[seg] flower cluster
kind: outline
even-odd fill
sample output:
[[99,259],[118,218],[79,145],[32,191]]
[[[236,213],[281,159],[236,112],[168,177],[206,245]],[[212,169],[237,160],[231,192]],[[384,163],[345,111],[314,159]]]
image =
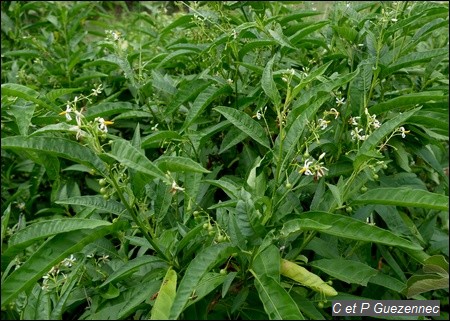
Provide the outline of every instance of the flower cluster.
[[84,99],[85,99],[91,102],[90,96],[97,96],[101,93],[103,89],[101,84],[96,87],[97,88],[92,89],[92,93],[87,96],[82,95],[76,96],[73,101],[68,101],[66,105],[66,109],[58,115],[64,115],[67,121],[72,121],[72,117],[75,116],[76,125],[71,127],[70,130],[76,132],[76,138],[78,141],[81,137],[86,136],[86,132],[81,129],[89,129],[89,128],[97,130],[103,134],[108,132],[108,126],[113,124],[113,121],[108,121],[101,117],[95,118],[94,123],[90,122],[87,123],[83,121],[84,117],[83,113],[85,110],[85,106],[79,110],[77,108],[77,103]]
[[[56,265],[52,267],[48,273],[42,277],[43,281],[41,286],[42,290],[48,291],[51,289],[59,287],[63,283],[67,280],[67,276],[61,269],[70,268],[76,263],[76,259],[72,253],[70,257],[66,258],[62,261]],[[61,274],[62,278],[58,276]]]
[[325,153],[322,153],[316,161],[315,159],[311,160],[310,160],[309,156],[305,161],[303,166],[299,171],[300,174],[303,174],[309,176],[309,175],[314,176],[314,180],[324,176],[328,170],[327,168],[323,166],[323,162],[320,161],[325,157]]
[[348,123],[355,127],[350,132],[352,140],[358,140],[362,141],[366,140],[373,131],[373,130],[378,129],[381,125],[380,121],[375,118],[378,117],[374,114],[370,114],[367,108],[366,107],[364,111],[366,117],[367,123],[365,132],[363,132],[363,129],[361,123],[361,118],[360,116],[350,117],[349,121],[350,122]]

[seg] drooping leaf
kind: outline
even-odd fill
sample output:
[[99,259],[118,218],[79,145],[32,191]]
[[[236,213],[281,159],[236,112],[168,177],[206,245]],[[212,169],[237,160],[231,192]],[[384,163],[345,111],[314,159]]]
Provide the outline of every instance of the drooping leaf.
[[268,148],[270,148],[269,140],[265,131],[263,127],[259,123],[252,119],[249,115],[244,112],[228,107],[221,106],[214,109],[223,115],[229,121],[243,132],[248,135],[260,144]]
[[170,171],[171,172],[186,172],[207,173],[211,172],[193,160],[189,158],[180,156],[162,156],[154,162],[156,166],[164,172]]
[[167,263],[161,259],[157,257],[149,255],[138,257],[130,260],[126,262],[112,273],[108,277],[99,287],[104,287],[110,283],[116,283],[125,279],[130,276],[137,271],[142,267],[147,265],[152,266],[155,268],[163,268],[167,267]]
[[173,140],[178,141],[182,140],[182,136],[178,134],[178,133],[174,131],[159,130],[143,138],[142,139],[141,144],[141,148],[145,149],[146,148],[154,148],[159,147],[162,142],[167,141],[171,141]]
[[114,141],[111,147],[111,152],[107,154],[112,157],[124,165],[137,171],[168,182],[168,179],[165,177],[164,173],[139,150],[132,146],[130,142],[125,140],[119,139]]
[[305,320],[294,300],[278,282],[271,277],[266,275],[259,276],[253,272],[255,279],[254,283],[265,310],[270,320]]
[[90,219],[70,218],[65,219],[59,219],[40,221],[32,224],[19,231],[11,236],[8,243],[8,249],[2,254],[6,256],[13,252],[15,253],[23,249],[41,239],[61,233],[84,229],[92,229],[101,226],[107,226],[111,224],[110,222],[99,220]]
[[[297,231],[304,230],[318,230],[323,233],[360,241],[372,242],[414,250],[421,250],[420,246],[415,244],[388,231],[375,226],[370,225],[362,221],[349,217],[337,214],[333,214],[324,212],[308,212],[301,214],[301,218],[291,220],[285,223],[281,231],[282,235],[288,235]],[[329,225],[329,229],[324,227]]]
[[15,136],[13,137],[6,137],[1,140],[2,148],[9,149],[19,149],[41,152],[45,152],[51,155],[68,159],[85,165],[102,173],[106,173],[106,167],[102,160],[89,148],[84,146],[77,142],[63,138],[56,137],[32,136],[34,137]]
[[1,90],[2,96],[18,97],[28,101],[34,102],[36,104],[49,110],[49,111],[53,111],[59,113],[59,109],[55,106],[49,104],[38,98],[40,94],[34,90],[28,87],[18,84],[10,83],[6,83],[1,85]]
[[211,86],[207,88],[197,96],[190,109],[187,115],[184,123],[181,130],[186,130],[203,111],[209,105],[218,97],[225,94],[229,93],[231,91],[231,87],[227,84],[218,88],[215,86]]
[[379,271],[363,263],[357,261],[347,260],[339,258],[340,259],[323,259],[310,262],[310,265],[317,268],[331,276],[341,280],[347,283],[354,283],[366,286],[372,277],[378,273]]
[[112,200],[106,200],[101,196],[88,195],[84,196],[78,196],[60,200],[59,200],[54,203],[60,204],[79,205],[89,207],[108,212],[114,214],[119,215],[123,214],[126,209],[124,205],[116,201]]
[[424,103],[430,101],[439,101],[444,100],[447,98],[442,92],[438,91],[424,91],[426,92],[412,93],[403,95],[380,103],[370,107],[369,110],[370,113],[379,114],[394,109],[401,108],[399,107],[414,105]]
[[91,230],[82,230],[60,233],[47,241],[35,252],[16,270],[11,273],[5,280],[2,285],[1,294],[1,306],[3,307],[14,299],[22,292],[34,286],[35,282],[38,280],[54,266],[70,255],[83,249],[83,247],[97,239],[102,237],[114,231],[124,228],[127,224],[123,221],[118,221],[116,223]]
[[406,187],[395,188],[378,188],[369,190],[352,201],[356,204],[379,204],[401,206],[405,206],[425,208],[446,211],[449,209],[449,197],[444,195],[438,194],[423,190]]

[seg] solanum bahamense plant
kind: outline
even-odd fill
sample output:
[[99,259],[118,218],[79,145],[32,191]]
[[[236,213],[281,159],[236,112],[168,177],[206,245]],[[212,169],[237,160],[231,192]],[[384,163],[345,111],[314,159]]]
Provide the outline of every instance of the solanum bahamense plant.
[[298,3],[278,1],[154,2],[9,2],[2,2],[2,220],[1,231],[2,253],[1,319],[332,319],[331,300],[360,299],[386,299],[441,300],[441,317],[448,316],[448,255],[448,2],[364,2]]

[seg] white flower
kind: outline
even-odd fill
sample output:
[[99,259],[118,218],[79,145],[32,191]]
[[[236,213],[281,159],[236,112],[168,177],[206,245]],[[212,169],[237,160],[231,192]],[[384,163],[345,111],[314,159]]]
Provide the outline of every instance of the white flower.
[[336,103],[338,107],[344,104],[345,102],[345,97],[340,98],[336,97]]
[[328,125],[328,123],[331,121],[327,121],[323,119],[320,119],[318,120],[319,124],[318,124],[322,130],[326,129]]
[[319,178],[324,176],[325,175],[325,171],[329,171],[328,170],[326,167],[319,165],[317,165],[315,169],[316,169],[316,176],[319,177]]
[[304,174],[308,176],[309,175],[313,175],[313,174],[310,169],[309,169],[313,162],[308,159],[307,159],[304,164],[304,166],[300,169],[299,173],[301,174],[305,173]]
[[357,116],[358,117],[350,117],[349,122],[352,125],[357,126],[359,125],[357,121],[359,121],[361,117]]
[[355,139],[363,140],[366,138],[362,139],[360,138],[364,137],[358,134],[362,131],[362,128],[356,127],[351,131],[351,134],[352,140],[357,140]]
[[407,136],[405,135],[411,132],[407,130],[405,130],[405,128],[403,126],[401,127],[397,130],[401,132],[402,139],[403,138],[404,138]]
[[97,96],[99,94],[101,94],[102,90],[102,84],[100,84],[96,89],[92,89],[92,93],[93,91],[92,95]]
[[70,267],[75,263],[76,259],[73,255],[72,253],[69,258],[65,258],[63,261],[63,265],[67,267]]
[[179,186],[176,182],[177,181],[173,181],[171,188],[171,192],[170,190],[171,193],[176,193],[176,191],[184,191],[185,189]]
[[67,121],[73,120],[72,119],[70,115],[70,114],[73,110],[73,109],[70,104],[70,102],[67,102],[66,108],[67,109],[59,114],[60,115],[65,115]]
[[256,116],[256,117],[259,121],[262,117],[262,115],[260,111],[257,111]]
[[110,125],[114,123],[110,121],[106,121],[102,118],[100,117],[96,117],[98,118],[94,118],[96,119],[94,120],[99,122],[99,127],[98,125],[99,130],[105,132],[103,133],[107,133],[108,129],[107,130],[107,125]]
[[159,124],[157,123],[155,126],[151,127],[151,130],[156,131],[158,131],[158,128],[157,128]]
[[103,256],[99,258],[98,261],[103,261],[101,262],[105,263],[109,261],[109,255],[101,255]]
[[336,120],[339,115],[339,113],[335,108],[331,108],[329,112],[327,113],[330,114],[335,115],[335,118]]
[[233,80],[229,78],[228,80],[227,78],[227,82],[230,86],[231,85],[233,84]]

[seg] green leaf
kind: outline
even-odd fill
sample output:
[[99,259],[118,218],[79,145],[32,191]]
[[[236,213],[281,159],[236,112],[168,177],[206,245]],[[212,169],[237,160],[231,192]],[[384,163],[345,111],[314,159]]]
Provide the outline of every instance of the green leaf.
[[199,282],[195,289],[195,293],[192,298],[188,301],[187,307],[198,302],[224,282],[227,276],[219,273],[213,272],[208,272]]
[[11,105],[8,109],[8,113],[11,113],[15,117],[17,126],[21,135],[25,136],[28,135],[29,128],[31,124],[31,120],[33,116],[35,110],[36,104],[22,101],[21,100],[22,104],[15,104]]
[[114,214],[119,215],[123,214],[126,209],[124,205],[116,201],[112,200],[105,200],[102,196],[96,195],[90,195],[86,196],[78,196],[60,200],[59,200],[54,203],[60,204],[79,205],[88,207],[93,208],[104,211]]
[[8,243],[8,249],[3,253],[6,257],[12,252],[16,253],[16,252],[21,250],[41,239],[61,233],[84,229],[93,229],[97,227],[111,225],[111,223],[106,221],[90,219],[70,218],[60,219],[40,221],[32,224],[20,230],[11,236]]
[[108,226],[105,226],[90,230],[80,230],[62,233],[55,236],[44,243],[38,250],[33,253],[29,259],[25,262],[16,270],[11,273],[2,284],[1,294],[1,306],[4,307],[18,296],[21,292],[29,289],[46,273],[54,266],[70,255],[83,249],[86,245],[91,243],[95,240],[120,229],[124,228],[127,224],[123,220]]
[[261,85],[263,89],[266,94],[271,100],[273,102],[274,106],[279,106],[281,102],[281,99],[280,94],[277,89],[276,85],[273,79],[272,68],[274,61],[274,60],[276,56],[273,56],[269,61],[264,69],[262,76],[261,83]]
[[131,277],[131,275],[137,271],[142,267],[147,266],[147,265],[153,267],[154,269],[167,267],[167,263],[161,259],[157,257],[149,255],[144,255],[146,256],[138,257],[128,261],[118,268],[112,273],[108,277],[99,287],[103,287],[111,283],[116,283],[125,279],[126,278]]
[[61,88],[59,89],[54,89],[48,92],[45,96],[49,101],[54,102],[56,101],[56,99],[62,96],[70,94],[74,92],[80,91],[84,88]]
[[1,92],[2,96],[18,97],[28,101],[34,102],[34,103],[51,111],[59,113],[61,111],[57,107],[50,105],[38,98],[40,94],[34,90],[28,87],[22,85],[11,83],[6,83],[1,85]]
[[183,139],[181,135],[174,131],[164,130],[159,131],[159,130],[143,138],[142,139],[141,144],[141,148],[145,149],[146,148],[156,148],[160,146],[163,142],[175,140],[176,141],[180,141]]
[[15,136],[13,137],[7,137],[2,139],[1,142],[2,148],[8,149],[20,149],[41,152],[46,152],[52,155],[68,159],[87,166],[101,173],[106,173],[106,167],[102,160],[89,148],[84,146],[77,142],[63,138],[55,137],[42,137],[44,136],[34,137]]
[[180,86],[177,92],[169,104],[164,112],[170,115],[176,110],[183,104],[197,96],[201,92],[211,83],[203,79],[195,79],[197,80],[187,82]]
[[129,102],[102,102],[94,106],[88,108],[86,114],[86,120],[93,120],[97,117],[105,117],[113,115],[120,114],[130,111],[137,110],[138,106],[133,104]]
[[412,93],[403,95],[380,103],[370,107],[368,112],[378,114],[385,112],[405,106],[409,106],[424,103],[430,101],[440,101],[449,99],[442,92],[438,91],[424,91],[426,92]]
[[172,268],[169,268],[164,278],[151,312],[151,320],[169,320],[169,314],[176,294],[177,274]]
[[202,111],[218,97],[231,91],[231,88],[228,84],[218,88],[214,86],[209,87],[199,94],[193,103],[187,115],[184,123],[182,127],[183,131],[187,129],[193,122],[202,112]]
[[391,290],[395,291],[399,293],[402,293],[406,287],[406,283],[403,282],[395,278],[385,274],[381,273],[377,273],[377,274],[370,278],[369,283],[371,283],[379,285]]
[[347,283],[354,283],[366,286],[372,277],[378,273],[378,270],[374,269],[367,265],[360,262],[349,260],[342,259],[323,259],[310,262],[310,265],[321,270],[331,276],[343,281]]
[[202,251],[198,253],[188,266],[184,276],[179,285],[176,296],[171,309],[169,317],[171,319],[178,319],[185,307],[192,293],[203,276],[216,265],[222,262],[232,254],[236,250],[227,243],[218,243],[220,244],[213,245],[206,248]]
[[280,270],[280,258],[281,260],[279,248],[272,244],[257,255],[255,257],[252,264],[252,268],[255,273],[260,276],[265,275],[270,277],[279,282]]
[[378,188],[370,190],[353,200],[353,203],[358,204],[379,204],[401,206],[406,206],[448,211],[449,207],[449,197],[444,195],[438,194],[423,190],[406,187],[399,187],[395,188]]
[[266,275],[259,276],[250,270],[255,278],[254,282],[260,298],[264,306],[264,308],[270,320],[304,320],[304,318],[295,302],[282,286],[275,280],[273,278]]
[[281,259],[280,271],[281,275],[285,276],[299,283],[304,286],[308,287],[322,295],[331,296],[335,296],[338,294],[336,290],[321,279],[320,277],[304,268],[304,267],[298,265],[285,259]]
[[162,156],[156,160],[155,160],[154,164],[160,169],[164,172],[170,171],[171,172],[190,172],[205,173],[209,173],[210,171],[206,169],[196,162],[189,158],[180,156]]
[[[407,249],[416,250],[422,249],[420,246],[413,243],[396,235],[391,232],[355,219],[341,215],[322,212],[308,212],[301,214],[301,218],[291,220],[285,223],[281,231],[282,235],[288,236],[290,234],[302,230],[317,230],[323,233],[360,241],[378,243]],[[330,228],[324,228],[327,224]],[[322,225],[317,226],[318,223]]]
[[112,144],[111,149],[111,153],[106,153],[124,165],[137,171],[151,176],[152,177],[159,178],[166,182],[170,183],[163,172],[146,157],[144,153],[132,146],[130,142],[122,139],[116,139]]
[[245,112],[228,107],[221,106],[213,109],[224,115],[223,116],[235,126],[248,135],[260,144],[270,149],[270,144],[268,138],[264,129],[258,122],[254,120],[248,115]]
[[415,109],[399,114],[391,119],[385,122],[367,138],[361,146],[358,152],[357,156],[361,155],[375,148],[381,142],[383,138],[390,134],[395,130],[411,116],[421,108],[415,108]]
[[419,64],[423,62],[428,61],[435,57],[443,55],[448,55],[448,48],[440,48],[438,49],[433,49],[428,51],[418,52],[414,52],[401,57],[395,63],[384,69],[382,69],[380,77],[385,79],[389,75],[405,67],[408,67]]
[[242,62],[244,56],[250,51],[254,51],[256,48],[263,47],[269,47],[269,46],[277,44],[277,42],[273,40],[262,40],[258,39],[258,40],[251,41],[243,45],[242,46],[239,51],[239,57]]

